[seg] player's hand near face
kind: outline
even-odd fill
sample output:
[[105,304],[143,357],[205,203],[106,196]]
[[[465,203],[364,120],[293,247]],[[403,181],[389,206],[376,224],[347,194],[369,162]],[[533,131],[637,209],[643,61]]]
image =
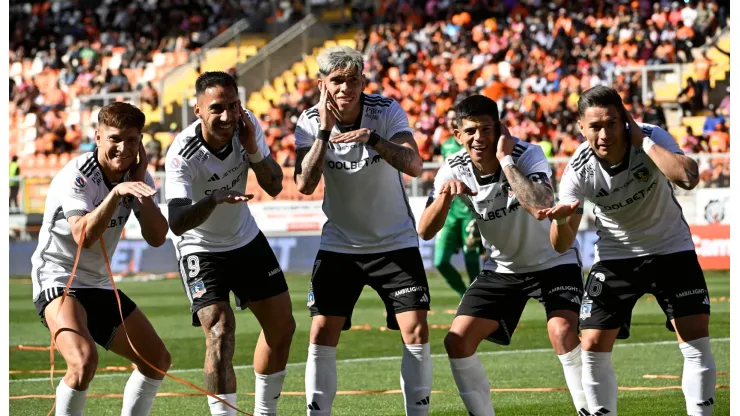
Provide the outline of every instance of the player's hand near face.
[[141,140],[138,151],[139,162],[131,166],[130,171],[130,177],[132,181],[139,182],[145,182],[148,164],[148,159],[145,148]]
[[256,134],[256,130],[250,118],[245,111],[240,101],[238,102],[240,117],[238,124],[239,128],[239,134],[238,135],[240,143],[242,146],[248,153],[253,154],[257,152]]
[[251,194],[243,194],[235,191],[227,190],[217,190],[211,193],[211,199],[217,204],[227,203],[231,204],[235,204],[249,201],[255,196]]
[[511,156],[515,145],[515,141],[506,127],[506,126],[499,122],[501,130],[501,135],[498,140],[497,147],[496,157],[500,160],[507,156]]
[[320,122],[320,130],[332,130],[334,127],[337,121],[341,119],[338,108],[338,106],[329,92],[326,84],[322,82],[320,88],[320,99],[318,107]]
[[456,179],[452,179],[444,184],[443,185],[440,191],[440,195],[446,194],[452,197],[460,195],[466,195],[473,196],[477,195],[477,192],[470,189],[465,183],[461,181]]

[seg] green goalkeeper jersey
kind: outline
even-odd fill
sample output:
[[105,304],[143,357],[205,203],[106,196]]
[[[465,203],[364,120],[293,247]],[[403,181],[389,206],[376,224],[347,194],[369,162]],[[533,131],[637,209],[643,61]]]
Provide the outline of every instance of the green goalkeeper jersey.
[[[454,198],[450,207],[448,218],[458,219],[459,218],[473,218],[472,211],[458,198]],[[444,159],[455,153],[456,153],[465,148],[456,141],[454,136],[450,136],[441,146],[441,153]]]

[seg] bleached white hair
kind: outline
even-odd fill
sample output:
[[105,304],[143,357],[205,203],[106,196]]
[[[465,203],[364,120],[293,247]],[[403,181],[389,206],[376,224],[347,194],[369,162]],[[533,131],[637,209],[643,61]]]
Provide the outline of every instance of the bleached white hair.
[[317,60],[320,75],[326,76],[337,70],[348,70],[355,69],[358,75],[362,74],[364,66],[363,56],[359,52],[347,46],[334,46],[324,50],[318,55]]

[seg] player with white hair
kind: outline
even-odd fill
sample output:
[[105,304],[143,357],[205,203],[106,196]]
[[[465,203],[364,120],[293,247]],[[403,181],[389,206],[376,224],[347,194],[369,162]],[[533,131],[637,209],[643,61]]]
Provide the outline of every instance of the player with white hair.
[[373,94],[364,94],[363,59],[360,53],[350,48],[339,46],[324,50],[318,57],[320,102],[300,115],[295,132],[297,155],[295,179],[299,191],[304,194],[313,194],[323,174],[325,185],[323,209],[328,219],[323,229],[308,296],[308,305],[312,319],[309,352],[305,377],[308,416],[330,415],[333,400],[337,390],[336,351],[341,331],[350,328],[353,308],[366,284],[378,292],[386,307],[388,328],[400,330],[404,346],[401,368],[401,382],[407,415],[427,415],[432,381],[432,367],[428,338],[427,313],[430,306],[429,288],[420,252],[415,222],[405,190],[403,175],[418,176],[422,170],[422,162],[405,112],[396,101]]
[[688,190],[693,189],[699,180],[697,163],[682,152],[671,135],[660,127],[635,121],[625,108],[617,91],[611,88],[599,86],[583,92],[578,103],[579,117],[578,124],[586,140],[577,150],[568,164],[561,179],[559,205],[541,212],[553,220],[550,237],[552,246],[561,253],[574,242],[582,216],[581,204],[587,199],[594,203],[598,237],[595,248],[595,262],[588,277],[580,314],[583,352],[583,383],[590,413],[616,415],[618,387],[611,360],[611,354],[616,338],[628,338],[632,310],[638,299],[647,292],[654,295],[668,319],[667,328],[676,333],[684,362],[682,386],[688,414],[694,416],[710,415],[713,411],[716,369],[709,340],[710,300],[689,227],[675,198],[671,183]]

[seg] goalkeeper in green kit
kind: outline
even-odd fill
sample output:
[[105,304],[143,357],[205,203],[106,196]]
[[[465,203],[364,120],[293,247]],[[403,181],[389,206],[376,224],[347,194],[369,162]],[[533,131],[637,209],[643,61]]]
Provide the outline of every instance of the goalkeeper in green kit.
[[[452,202],[445,224],[436,237],[435,243],[434,264],[448,284],[462,297],[469,284],[480,273],[481,238],[475,222],[474,213],[464,204],[460,198],[455,198]],[[468,284],[464,283],[461,275],[451,263],[451,257],[461,249],[463,250],[465,264],[469,278]],[[453,135],[441,144],[441,153],[444,159],[464,148]],[[449,111],[447,115],[448,130],[454,131],[456,120],[456,115],[454,111]]]

